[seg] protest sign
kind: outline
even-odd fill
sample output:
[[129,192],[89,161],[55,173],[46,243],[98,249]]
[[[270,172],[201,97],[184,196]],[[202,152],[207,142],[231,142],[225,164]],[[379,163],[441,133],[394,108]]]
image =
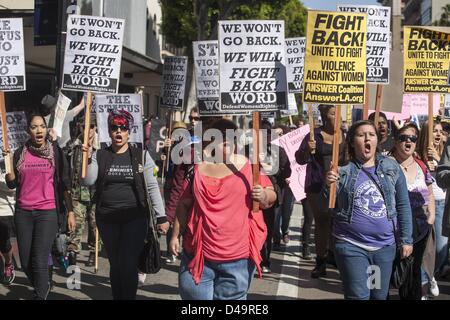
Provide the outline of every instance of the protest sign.
[[366,46],[367,50],[366,54],[367,70],[366,78],[368,83],[372,83],[389,84],[390,33],[391,9],[390,7],[386,7],[371,5],[364,6],[362,5],[337,5],[337,11],[344,12],[367,13],[367,41]]
[[56,107],[55,111],[55,115],[53,124],[53,128],[56,132],[58,137],[62,137],[62,129],[66,113],[70,105],[71,101],[70,99],[60,92],[58,98]]
[[167,133],[166,121],[161,119],[152,119],[151,124],[150,141],[148,146],[148,150],[151,156],[155,161],[160,160],[161,155],[164,148],[164,141],[166,137]]
[[265,21],[249,20],[247,21],[219,21],[220,87],[220,107],[222,112],[227,113],[231,111],[274,111],[287,108],[287,94],[285,60],[284,21]]
[[219,103],[219,73],[218,50],[218,41],[198,41],[193,43],[193,47],[194,65],[196,77],[196,85],[199,113],[202,115],[213,115],[220,112]]
[[160,106],[176,110],[183,110],[185,98],[185,91],[186,77],[188,58],[184,56],[170,56],[164,58],[163,72],[160,99]]
[[141,95],[137,94],[120,94],[118,95],[95,95],[93,109],[96,114],[98,132],[99,136],[99,141],[102,147],[102,148],[111,145],[111,139],[108,130],[108,118],[110,110],[124,110],[129,112],[133,117],[133,124],[130,128],[128,142],[138,147],[142,148],[143,144],[143,129],[142,116]]
[[409,93],[450,93],[450,88],[448,81],[450,62],[450,28],[438,27],[404,27],[404,92]]
[[298,111],[297,104],[295,99],[295,95],[293,93],[289,93],[288,96],[288,110],[280,110],[280,113],[281,117],[285,117],[289,116],[298,115]]
[[308,11],[308,29],[307,27],[303,101],[311,103],[344,104],[363,104],[365,96],[366,68],[366,14],[345,13],[318,11]]
[[89,91],[99,93],[117,93],[119,84],[123,36],[125,21],[121,19],[76,15],[70,15],[67,22],[67,34],[64,61],[63,78],[62,89],[74,91]]
[[296,161],[295,156],[295,152],[299,149],[300,145],[307,134],[310,132],[309,125],[305,125],[293,131],[292,131],[271,142],[283,148],[287,155],[289,159],[291,165],[291,169],[292,173],[289,179],[290,181],[289,185],[297,202],[307,197],[304,190],[306,171],[306,165],[299,165]]
[[10,18],[6,19],[0,19],[0,90],[5,92],[12,91],[22,91],[26,90],[25,71],[24,41],[23,32],[23,23],[22,18]]
[[[24,111],[17,111],[15,112],[7,112],[6,117],[6,122],[8,129],[8,139],[9,149],[13,152],[18,148],[24,144],[29,138],[27,131],[27,123],[26,116]],[[3,145],[2,130],[0,125],[0,143],[3,149]],[[0,153],[0,161],[4,161],[3,153]]]
[[303,36],[298,38],[290,38],[285,40],[286,50],[286,70],[288,86],[288,93],[303,93],[303,78],[304,64],[305,46],[306,40]]

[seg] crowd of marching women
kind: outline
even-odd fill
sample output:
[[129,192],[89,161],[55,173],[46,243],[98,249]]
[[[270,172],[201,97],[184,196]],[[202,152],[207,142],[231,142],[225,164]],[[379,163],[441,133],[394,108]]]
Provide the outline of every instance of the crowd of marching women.
[[[184,299],[245,299],[254,274],[270,273],[270,253],[289,243],[289,222],[295,200],[290,188],[291,165],[283,148],[276,149],[267,138],[267,146],[260,151],[260,183],[253,184],[251,138],[230,137],[229,132],[237,132],[238,126],[230,120],[217,117],[200,118],[195,107],[191,112],[189,125],[179,121],[172,128],[188,130],[189,141],[182,164],[170,160],[165,185],[160,187],[155,171],[156,165],[150,154],[129,144],[130,129],[135,119],[125,110],[111,111],[108,118],[108,129],[112,144],[103,149],[98,146],[95,120],[90,123],[88,144],[83,144],[83,129],[68,142],[63,151],[48,127],[44,116],[36,113],[28,114],[27,131],[30,139],[14,152],[4,148],[3,155],[12,158],[13,171],[2,175],[0,203],[0,247],[4,263],[3,284],[12,285],[15,275],[11,238],[15,233],[22,268],[34,290],[34,299],[47,299],[51,286],[52,248],[57,237],[66,234],[64,240],[70,265],[76,265],[85,223],[88,219],[89,266],[93,266],[96,227],[109,260],[112,295],[114,299],[134,299],[140,282],[145,281],[145,273],[139,270],[138,262],[148,231],[149,209],[155,212],[157,231],[167,237],[167,264],[181,259],[179,274],[179,294]],[[448,272],[449,203],[446,199],[446,190],[450,183],[450,144],[446,144],[449,126],[435,119],[432,130],[432,145],[428,145],[428,121],[422,124],[390,122],[382,112],[376,125],[372,117],[357,121],[346,130],[340,127],[338,166],[334,169],[332,158],[335,106],[319,105],[322,124],[305,137],[296,154],[296,162],[306,166],[306,199],[302,201],[304,220],[302,231],[302,259],[311,259],[311,227],[314,219],[315,267],[310,277],[325,277],[327,264],[333,264],[339,271],[346,299],[387,299],[397,264],[402,263],[409,265],[409,272],[397,286],[401,299],[425,299],[439,294],[436,278]],[[274,139],[296,129],[263,120],[261,126]],[[198,122],[202,124],[203,133],[211,129],[220,135],[214,143],[193,135]],[[380,285],[372,287],[368,285],[368,269],[377,267]],[[332,183],[337,185],[334,209],[327,208]],[[88,153],[87,175],[81,177],[83,152]],[[180,141],[171,136],[164,144],[173,149]],[[162,156],[164,160],[175,158],[173,153]]]

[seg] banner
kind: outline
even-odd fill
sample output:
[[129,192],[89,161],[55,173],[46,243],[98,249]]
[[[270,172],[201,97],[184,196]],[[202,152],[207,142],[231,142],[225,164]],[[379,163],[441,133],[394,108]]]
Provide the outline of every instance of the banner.
[[121,19],[76,15],[70,15],[67,22],[67,33],[65,50],[62,89],[74,91],[88,91],[100,93],[117,93],[119,84],[123,37],[125,20]]
[[26,91],[25,64],[23,26],[22,18],[10,18],[8,19],[0,19],[0,90],[5,92],[12,91]]
[[220,107],[222,112],[227,113],[231,111],[276,111],[287,108],[287,103],[285,59],[284,21],[256,20],[246,21],[219,21],[220,87]]
[[162,152],[164,149],[164,141],[167,133],[166,132],[167,128],[166,127],[166,121],[161,119],[151,119],[151,126],[150,141],[148,146],[148,150],[151,156],[155,161],[160,160]]
[[163,73],[162,78],[160,100],[160,106],[180,111],[184,109],[185,92],[186,78],[188,58],[184,56],[169,56],[164,58]]
[[93,111],[96,115],[99,140],[103,149],[111,144],[111,140],[108,129],[108,118],[110,110],[124,110],[129,112],[133,117],[133,124],[130,129],[129,138],[128,142],[140,148],[143,146],[143,132],[141,95],[137,94],[121,94],[117,95],[94,95]]
[[295,99],[295,95],[293,93],[289,93],[288,96],[288,110],[280,110],[280,115],[281,117],[285,117],[289,116],[298,115],[298,111],[297,104]]
[[308,11],[308,21],[304,78],[304,88],[303,101],[310,103],[339,104],[363,104],[365,99],[366,65],[366,15],[319,11]]
[[366,54],[367,70],[366,78],[368,83],[383,84],[389,84],[390,33],[391,7],[386,7],[371,5],[364,6],[362,5],[337,5],[337,11],[344,12],[367,13],[367,45],[366,43],[367,50]]
[[[27,123],[26,116],[24,111],[18,111],[16,112],[7,112],[6,117],[8,132],[9,148],[12,153],[18,148],[23,145],[29,138],[27,131]],[[2,149],[3,147],[2,128],[0,125],[0,142]],[[0,161],[4,161],[3,153],[0,153]]]
[[289,94],[294,93],[303,93],[303,78],[304,64],[305,46],[306,40],[303,36],[298,38],[290,38],[285,40],[286,50],[286,70],[288,86],[288,90]]
[[64,121],[66,114],[71,102],[71,99],[70,99],[60,92],[58,98],[55,111],[55,115],[53,124],[53,128],[56,132],[58,137],[62,137],[62,129]]
[[450,27],[404,27],[404,92],[413,93],[450,93],[450,88],[448,81],[450,62]]
[[201,41],[193,42],[193,52],[196,80],[196,86],[199,111],[200,115],[213,115],[220,112],[219,105],[219,72],[218,49],[218,41],[212,40],[214,41]]
[[291,169],[292,173],[289,179],[290,181],[289,187],[290,187],[297,202],[305,198],[306,196],[304,189],[306,173],[306,165],[300,165],[296,162],[295,157],[295,152],[299,149],[300,145],[307,134],[309,134],[309,123],[295,130],[290,132],[275,140],[271,142],[283,148],[287,155],[289,159],[291,165]]

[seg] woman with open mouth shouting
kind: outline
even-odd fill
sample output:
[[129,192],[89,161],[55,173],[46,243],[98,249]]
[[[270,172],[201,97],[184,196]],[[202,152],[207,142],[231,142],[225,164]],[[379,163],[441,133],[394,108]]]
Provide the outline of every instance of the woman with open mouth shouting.
[[[84,184],[89,185],[96,184],[96,217],[97,225],[107,253],[110,264],[110,276],[112,292],[114,300],[132,300],[136,298],[138,283],[138,264],[139,256],[144,246],[144,241],[147,235],[149,210],[148,198],[156,213],[158,232],[166,233],[169,225],[166,219],[164,207],[157,181],[153,174],[155,163],[147,151],[143,154],[142,150],[129,145],[128,141],[133,123],[133,118],[131,114],[124,110],[111,111],[108,120],[109,132],[112,142],[111,146],[105,149],[98,150],[92,154]],[[83,146],[83,150],[92,153],[92,146]]]
[[[13,172],[6,175],[6,181],[10,189],[16,188],[16,196],[15,223],[21,264],[34,289],[34,300],[46,300],[50,289],[48,266],[48,258],[59,227],[65,221],[64,216],[65,210],[63,206],[63,200],[68,213],[68,225],[70,233],[75,230],[75,219],[69,192],[70,188],[69,168],[65,157],[56,142],[49,142],[46,121],[41,115],[31,114],[28,118],[27,129],[30,139],[21,147],[15,151],[13,159]],[[4,150],[4,154],[9,156],[9,150]]]
[[[412,213],[414,249],[413,252],[414,261],[413,266],[412,284],[399,286],[399,294],[401,299],[409,299],[420,300],[421,298],[426,299],[428,289],[427,285],[422,287],[422,282],[428,284],[428,278],[432,279],[434,271],[434,258],[435,246],[432,248],[427,244],[432,231],[432,227],[435,219],[435,204],[432,185],[434,180],[425,164],[415,156],[417,140],[418,142],[419,131],[416,125],[412,123],[408,123],[398,131],[395,138],[396,142],[393,152],[393,155],[399,164],[406,178],[407,183],[407,187]],[[429,251],[432,255],[424,254]]]
[[[394,259],[396,252],[395,229],[399,229],[399,239],[403,257],[409,256],[412,251],[412,235],[411,212],[406,185],[405,177],[395,160],[377,153],[377,145],[380,140],[373,122],[369,121],[357,121],[349,130],[347,139],[350,161],[347,165],[339,168],[339,172],[329,171],[326,177],[326,183],[328,188],[333,182],[337,182],[337,193],[334,214],[333,235],[336,239],[335,248],[335,256],[338,268],[343,282],[345,299],[369,300],[367,299],[383,300],[387,298]],[[369,278],[374,273],[379,275],[378,282],[379,286],[369,286],[371,282]],[[325,195],[328,195],[329,189],[325,187]]]

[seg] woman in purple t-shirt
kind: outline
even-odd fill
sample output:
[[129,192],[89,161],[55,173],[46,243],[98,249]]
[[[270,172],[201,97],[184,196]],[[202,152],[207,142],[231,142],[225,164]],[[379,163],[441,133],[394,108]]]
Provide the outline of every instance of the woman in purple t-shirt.
[[[68,212],[68,221],[69,231],[73,231],[75,227],[75,221],[70,194],[69,193],[70,181],[67,162],[61,150],[56,143],[51,143],[46,136],[48,132],[46,122],[42,116],[34,114],[28,117],[27,129],[30,139],[20,148],[15,151],[13,162],[13,172],[6,175],[6,181],[9,188],[16,188],[16,196],[15,223],[21,264],[34,289],[34,299],[39,300],[45,300],[50,290],[48,267],[48,259],[57,231],[63,220],[63,198]],[[5,155],[10,156],[10,150],[3,150]]]

